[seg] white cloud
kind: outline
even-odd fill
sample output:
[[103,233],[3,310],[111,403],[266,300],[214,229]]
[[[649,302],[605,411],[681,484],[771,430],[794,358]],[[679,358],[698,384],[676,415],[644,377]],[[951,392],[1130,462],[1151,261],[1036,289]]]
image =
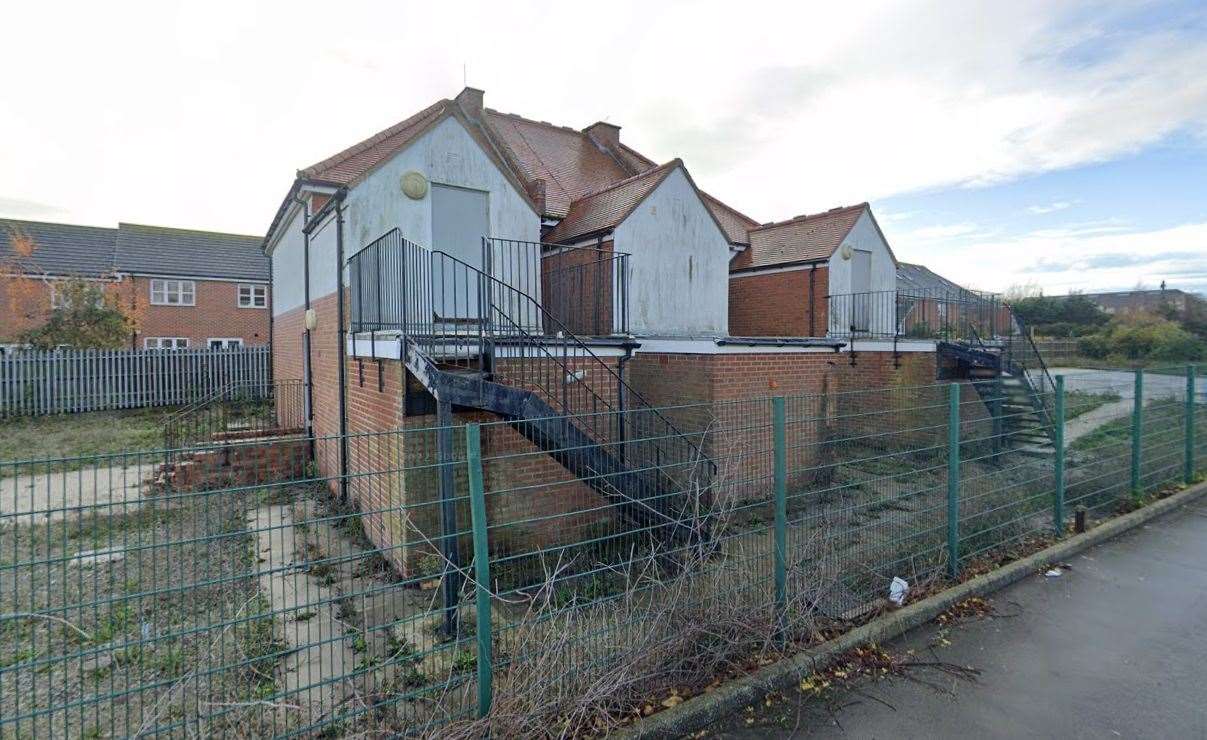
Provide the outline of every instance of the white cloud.
[[326,2],[120,0],[104,4],[52,1],[8,7],[0,63],[9,71],[0,124],[0,196],[63,205],[74,220],[98,222],[125,220],[261,232],[296,171],[460,89],[464,64],[470,84],[487,89],[487,105],[577,127],[604,118],[623,125],[622,138],[659,161],[681,156],[702,186],[762,221],[925,188],[986,184],[1134,152],[1176,130],[1207,136],[1207,45],[1183,32],[1113,33],[1112,26],[1130,6],[1107,4],[1070,21],[1074,3],[1044,2],[747,4],[615,1],[602,22],[598,6],[569,3],[389,3],[352,0],[335,8]]
[[1027,208],[1027,212],[1033,214],[1042,215],[1065,210],[1073,206],[1073,203],[1069,201],[1059,201],[1044,205],[1032,205]]
[[945,276],[969,286],[1001,292],[1014,285],[1038,284],[1051,294],[1077,290],[1128,289],[1139,281],[1154,285],[1166,280],[1170,286],[1194,291],[1207,291],[1207,222],[1190,223],[1162,229],[1136,230],[1114,222],[1071,224],[1060,228],[1037,230],[1015,235],[996,235],[984,238],[955,238],[933,241],[915,239],[912,231],[889,235],[899,260],[920,261]]

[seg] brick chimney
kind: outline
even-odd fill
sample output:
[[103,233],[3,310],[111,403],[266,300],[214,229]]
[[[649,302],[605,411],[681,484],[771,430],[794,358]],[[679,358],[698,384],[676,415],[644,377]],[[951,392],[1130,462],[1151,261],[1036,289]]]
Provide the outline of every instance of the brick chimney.
[[620,143],[620,126],[601,121],[593,124],[583,130],[597,145],[604,149],[611,150],[618,148]]
[[466,87],[456,96],[455,101],[460,107],[465,114],[472,118],[476,119],[481,117],[484,106],[484,90]]

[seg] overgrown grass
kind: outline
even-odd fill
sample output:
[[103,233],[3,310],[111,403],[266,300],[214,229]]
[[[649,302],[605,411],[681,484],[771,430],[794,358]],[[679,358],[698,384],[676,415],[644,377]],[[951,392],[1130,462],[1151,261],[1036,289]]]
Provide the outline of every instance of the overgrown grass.
[[[86,456],[128,450],[160,449],[163,445],[163,420],[174,408],[155,408],[18,418],[0,420],[0,461]],[[0,476],[4,475],[2,463],[0,465]],[[75,469],[68,465],[62,469]]]
[[1110,391],[1097,393],[1079,390],[1065,392],[1065,419],[1068,421],[1091,412],[1101,407],[1120,400],[1120,394]]

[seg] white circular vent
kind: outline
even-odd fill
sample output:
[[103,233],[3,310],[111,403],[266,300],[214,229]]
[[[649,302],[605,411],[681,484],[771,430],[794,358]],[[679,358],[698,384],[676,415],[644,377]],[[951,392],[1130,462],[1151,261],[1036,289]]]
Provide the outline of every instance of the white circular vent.
[[409,171],[404,173],[401,179],[401,185],[403,193],[409,198],[416,200],[420,200],[426,195],[428,188],[428,183],[424,175],[416,171]]

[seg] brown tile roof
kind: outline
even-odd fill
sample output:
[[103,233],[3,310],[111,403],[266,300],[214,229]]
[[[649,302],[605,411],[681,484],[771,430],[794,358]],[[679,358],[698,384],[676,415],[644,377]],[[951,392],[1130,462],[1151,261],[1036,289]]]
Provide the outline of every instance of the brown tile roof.
[[758,222],[706,193],[701,193],[706,206],[710,209],[725,233],[728,240],[731,244],[739,244],[746,245],[750,244],[749,231],[759,226]]
[[615,183],[578,199],[572,203],[566,216],[544,239],[550,242],[566,242],[585,235],[613,228],[627,218],[650,193],[677,167],[682,166],[682,161],[675,159],[663,165]]
[[839,246],[863,212],[869,208],[867,202],[856,205],[832,209],[823,213],[801,216],[782,222],[768,224],[749,230],[750,244],[748,249],[735,257],[730,269],[737,270],[827,260]]
[[[545,216],[567,219],[572,213],[606,221],[608,209],[600,198],[574,209],[574,202],[661,168],[653,161],[623,143],[614,148],[604,148],[584,132],[485,108],[478,118],[467,114],[454,100],[442,99],[412,116],[332,156],[298,172],[298,179],[344,186],[354,185],[448,114],[458,117],[489,153]],[[716,199],[701,193],[704,201],[731,243],[748,244],[747,230],[758,223]],[[268,232],[270,238],[289,205],[292,190],[281,206]],[[580,231],[578,227],[567,226],[559,232]],[[544,183],[542,200],[540,182]]]
[[490,132],[505,145],[519,167],[522,178],[529,182],[539,179],[545,180],[545,215],[561,217],[569,213],[571,202],[649,168],[627,169],[620,160],[599,147],[584,132],[486,109],[484,118]]
[[422,133],[449,111],[454,102],[443,99],[414,115],[324,160],[299,171],[298,176],[304,179],[342,185],[350,185],[358,181]]

